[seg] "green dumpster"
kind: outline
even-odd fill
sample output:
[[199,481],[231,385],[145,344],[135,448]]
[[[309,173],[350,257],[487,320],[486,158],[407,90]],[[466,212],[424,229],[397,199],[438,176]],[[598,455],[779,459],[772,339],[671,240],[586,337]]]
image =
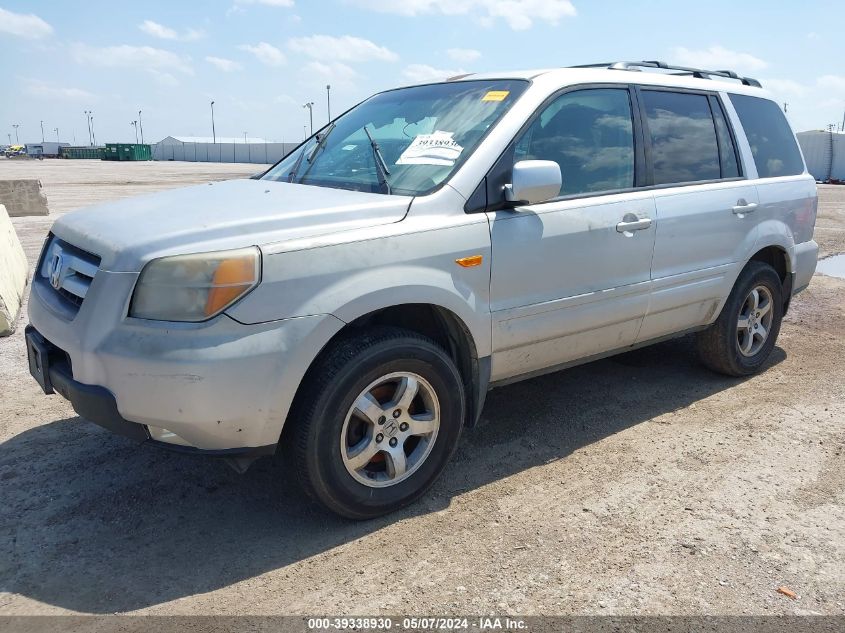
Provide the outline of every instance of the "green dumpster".
[[99,160],[104,158],[104,148],[100,147],[82,146],[76,146],[72,147],[60,147],[60,157],[67,159],[88,159]]
[[103,158],[105,160],[130,161],[141,161],[152,160],[151,146],[146,144],[106,143]]

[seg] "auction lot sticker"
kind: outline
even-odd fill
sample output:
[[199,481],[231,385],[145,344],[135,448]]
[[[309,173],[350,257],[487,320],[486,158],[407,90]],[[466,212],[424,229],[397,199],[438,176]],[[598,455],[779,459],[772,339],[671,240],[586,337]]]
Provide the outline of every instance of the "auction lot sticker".
[[412,142],[404,151],[396,162],[397,165],[421,165],[452,166],[460,155],[464,148],[457,143],[452,137],[454,133],[441,131],[436,131],[430,134],[417,135]]

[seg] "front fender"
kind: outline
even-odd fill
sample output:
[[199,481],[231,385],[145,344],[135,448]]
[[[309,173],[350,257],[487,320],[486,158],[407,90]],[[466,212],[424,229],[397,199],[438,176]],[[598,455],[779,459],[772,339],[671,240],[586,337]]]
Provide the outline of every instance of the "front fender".
[[[227,313],[242,323],[257,323],[299,316],[330,313],[346,323],[379,309],[402,304],[432,304],[449,310],[464,322],[473,337],[480,356],[489,355],[491,347],[489,300],[490,266],[490,239],[486,216],[440,217],[439,228],[433,228],[428,224],[417,230],[409,219],[401,223],[405,232],[392,231],[361,241],[335,244],[302,250],[279,252],[265,257],[262,283]],[[482,255],[481,265],[465,268],[457,264],[455,260],[469,255]]]
[[[450,281],[442,271],[426,271],[409,268],[395,270],[399,278],[396,283],[352,298],[346,303],[337,307],[331,314],[348,323],[368,314],[387,307],[411,304],[420,304],[429,305],[450,311],[464,324],[471,335],[479,356],[488,356],[491,352],[490,312],[486,312],[486,303],[479,303],[479,299],[471,287],[458,283],[451,287],[447,285]],[[401,283],[401,277],[406,274],[419,282],[412,284]],[[356,280],[365,285],[368,280],[360,278]]]

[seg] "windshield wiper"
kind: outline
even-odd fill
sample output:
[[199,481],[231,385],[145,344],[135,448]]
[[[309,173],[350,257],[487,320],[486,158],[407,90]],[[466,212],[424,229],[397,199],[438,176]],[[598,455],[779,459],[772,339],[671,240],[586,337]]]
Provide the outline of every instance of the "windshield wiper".
[[376,167],[379,177],[379,184],[384,187],[387,194],[390,195],[391,189],[387,177],[390,173],[382,155],[378,143],[373,138],[365,125],[363,129],[369,140],[373,151]]
[[294,182],[297,174],[302,162],[305,155],[305,148],[304,146],[301,152],[300,152],[298,157],[291,169],[288,175],[287,181],[290,183]]
[[308,156],[308,162],[312,164],[317,154],[324,145],[328,137],[335,127],[336,125],[333,121],[326,129],[325,131],[316,135],[316,144]]

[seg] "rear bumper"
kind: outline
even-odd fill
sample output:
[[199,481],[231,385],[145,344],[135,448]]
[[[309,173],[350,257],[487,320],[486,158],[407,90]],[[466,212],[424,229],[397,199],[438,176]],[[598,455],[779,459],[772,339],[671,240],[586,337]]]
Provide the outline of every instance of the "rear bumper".
[[797,294],[806,288],[809,284],[816,268],[818,256],[818,245],[814,240],[805,242],[794,245],[794,259],[795,263],[793,273],[793,282],[792,295]]

